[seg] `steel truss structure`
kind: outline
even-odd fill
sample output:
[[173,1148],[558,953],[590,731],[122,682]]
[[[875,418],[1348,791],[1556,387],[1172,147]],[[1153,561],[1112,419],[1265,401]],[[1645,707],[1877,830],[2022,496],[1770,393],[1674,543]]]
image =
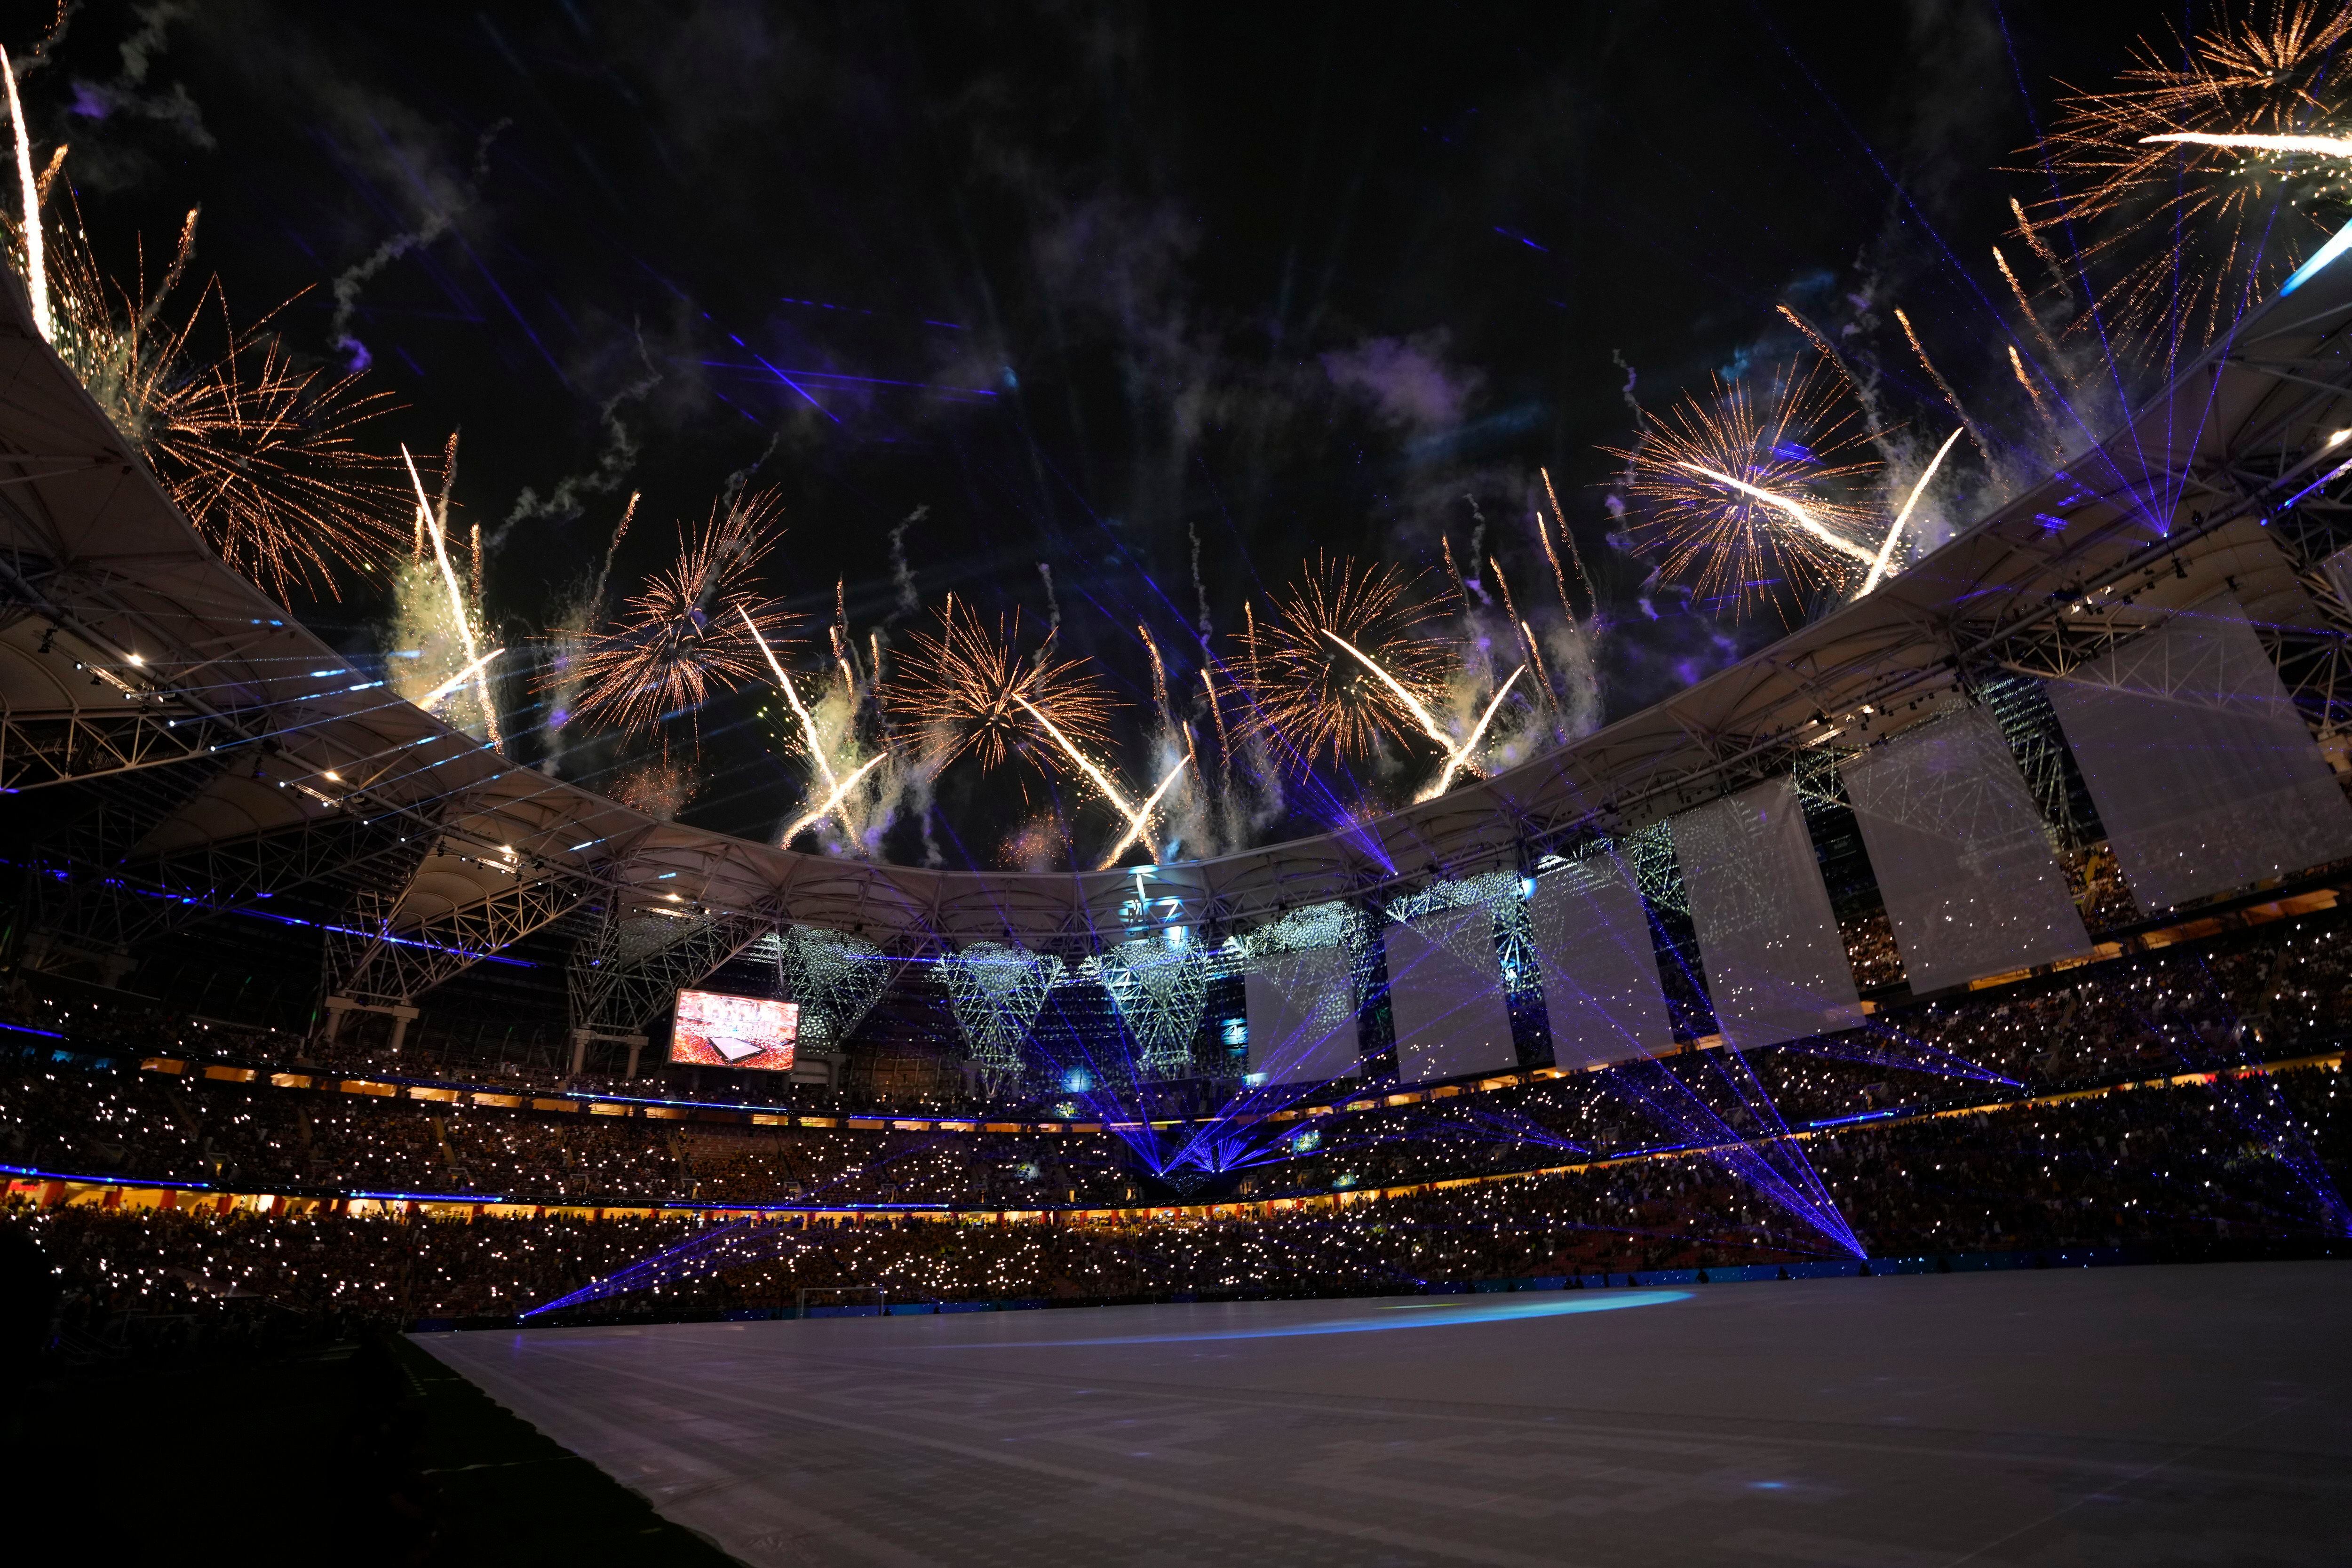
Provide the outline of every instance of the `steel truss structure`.
[[[1433,883],[1513,870],[1601,837],[1629,843],[1664,817],[1788,769],[1801,752],[1866,745],[2012,677],[2052,679],[2213,592],[2232,591],[2258,624],[2325,742],[2352,730],[2351,604],[2325,566],[2352,538],[2352,449],[2336,439],[2352,422],[2352,264],[2339,264],[2260,310],[2103,443],[1874,591],[1689,689],[1522,766],[1363,826],[1217,859],[1084,874],[960,873],[803,855],[656,820],[528,768],[391,695],[378,673],[342,658],[217,560],[36,332],[13,281],[0,300],[0,781],[8,810],[42,812],[36,859],[66,874],[35,915],[58,942],[121,950],[236,901],[293,889],[366,889],[328,977],[352,994],[415,1000],[449,974],[572,911],[591,914],[571,964],[574,1031],[634,1034],[686,984],[786,922],[852,933],[892,959],[940,956],[994,942],[1076,966],[1137,935],[1136,907],[1209,944],[1315,904],[1381,905]],[[675,934],[639,952],[620,933],[650,919]],[[431,847],[404,878],[402,849]]]

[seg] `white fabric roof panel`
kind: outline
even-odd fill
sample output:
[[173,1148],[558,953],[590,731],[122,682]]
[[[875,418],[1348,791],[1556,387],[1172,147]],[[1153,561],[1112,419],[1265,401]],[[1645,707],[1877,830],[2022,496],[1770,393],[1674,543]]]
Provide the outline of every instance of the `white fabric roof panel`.
[[1845,763],[1841,770],[1914,992],[1937,990],[1979,977],[2085,955],[2092,945],[2053,853],[2041,817],[1994,718],[1972,707],[1908,731]]
[[1850,965],[1792,784],[1780,777],[1671,819],[1671,834],[1689,900],[1708,993],[1722,1033],[1736,1047],[1755,1047],[1855,1026],[1864,1019]]
[[1419,1083],[1515,1068],[1517,1060],[1495,943],[1493,910],[1480,903],[1427,914],[1386,927],[1386,952],[1399,1081]]
[[1344,947],[1333,946],[1273,953],[1259,959],[1244,975],[1248,1071],[1271,1085],[1324,1082],[1352,1075],[1359,1068],[1360,1042],[1352,954]]
[[2236,599],[2219,595],[2045,687],[2135,898],[2150,913],[2352,856],[2352,809]]
[[1623,863],[1612,853],[1595,854],[1538,877],[1528,912],[1540,973],[1556,1066],[1566,1068],[1599,1065],[1666,1048],[1674,1043],[1646,909]]

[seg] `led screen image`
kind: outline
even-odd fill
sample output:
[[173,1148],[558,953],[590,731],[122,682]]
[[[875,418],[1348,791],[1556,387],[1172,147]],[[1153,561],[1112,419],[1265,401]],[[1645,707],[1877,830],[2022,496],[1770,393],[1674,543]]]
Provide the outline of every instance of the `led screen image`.
[[673,1063],[764,1070],[788,1070],[793,1066],[799,1016],[799,1004],[773,999],[687,990],[677,993],[669,1061]]

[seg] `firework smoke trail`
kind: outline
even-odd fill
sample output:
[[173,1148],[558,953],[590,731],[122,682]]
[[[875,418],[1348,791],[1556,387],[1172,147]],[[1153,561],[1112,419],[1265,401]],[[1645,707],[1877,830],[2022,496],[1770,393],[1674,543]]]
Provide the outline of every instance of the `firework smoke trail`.
[[[887,752],[873,756],[834,786],[826,798],[816,809],[791,826],[779,840],[779,847],[786,847],[800,833],[841,807],[849,791],[869,772],[886,760]],[[848,821],[845,812],[845,824]]]
[[1990,449],[1953,389],[1931,362],[1921,341],[1906,311],[1898,306],[1894,312],[1919,363],[1958,417],[1989,467],[1992,460]]
[[349,330],[362,288],[383,268],[418,247],[431,244],[451,226],[458,211],[471,200],[488,174],[488,154],[493,142],[513,121],[503,118],[488,127],[477,141],[472,180],[454,205],[431,208],[417,229],[406,231],[383,241],[371,254],[335,277],[330,289],[336,306],[328,331],[330,342],[349,353],[351,371],[365,370],[372,362],[372,354]]
[[896,596],[890,622],[916,613],[919,606],[919,599],[906,551],[906,533],[911,526],[926,519],[929,510],[928,504],[920,504],[889,531],[889,557]]
[[1202,545],[1197,520],[1188,520],[1188,531],[1190,536],[1192,574],[1198,609],[1197,631],[1204,647],[1213,632],[1210,599],[1202,571]]
[[1803,505],[1790,498],[1763,489],[1707,466],[1685,461],[1678,465],[1783,512],[1808,533],[1843,553],[1867,563],[1874,558],[1870,552],[1826,529]]
[[600,616],[611,570],[621,544],[627,531],[641,498],[641,492],[633,490],[609,542],[590,595],[591,613]]
[[0,79],[4,79],[15,142],[16,162],[19,177],[23,213],[23,239],[29,298],[35,323],[45,342],[54,342],[56,334],[50,305],[40,215],[40,188],[33,171],[28,139],[13,66],[5,49],[0,49]]
[[1864,596],[1874,590],[1885,572],[1896,542],[1915,509],[1951,447],[1965,430],[1964,426],[1956,429],[1944,442],[1912,489],[1905,504],[1890,527],[1872,563],[1864,581],[1855,597]]
[[1192,759],[1189,756],[1180,758],[1139,807],[1131,814],[1129,830],[1112,848],[1098,869],[1111,869],[1127,847],[1139,837],[1146,838],[1144,847],[1156,865],[1159,859],[1148,839],[1148,829],[1150,816],[1166,793]]
[[[1597,595],[1571,530],[1560,507],[1547,468],[1539,468],[1538,471],[1561,536],[1569,550],[1571,561],[1578,572],[1580,585],[1586,593],[1592,615],[1598,616],[1599,607]],[[1629,389],[1632,384],[1629,373]]]
[[1061,623],[1061,614],[1055,591],[1050,563],[1041,561],[1036,563],[1045,593],[1048,615],[1048,626],[1045,642],[1049,646],[1057,636]]

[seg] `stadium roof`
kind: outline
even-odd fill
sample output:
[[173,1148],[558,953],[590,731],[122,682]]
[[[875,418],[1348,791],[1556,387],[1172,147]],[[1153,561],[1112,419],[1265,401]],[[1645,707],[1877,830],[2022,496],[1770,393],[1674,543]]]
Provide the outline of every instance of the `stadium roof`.
[[198,903],[258,897],[331,863],[375,865],[388,929],[468,950],[496,948],[586,902],[611,912],[802,923],[861,932],[899,954],[989,938],[1078,951],[1124,934],[1120,909],[1138,895],[1181,900],[1180,921],[1245,923],[1286,909],[1528,863],[1531,855],[1633,828],[1770,773],[1805,746],[1876,738],[1955,700],[1960,672],[2003,668],[2052,677],[2173,608],[2227,585],[2275,636],[2333,658],[2347,617],[2316,563],[2334,542],[2327,485],[2352,467],[2331,441],[2352,419],[2352,265],[2336,266],[2255,312],[2117,434],[1879,588],[1684,691],[1517,769],[1354,827],[1212,860],[1089,874],[946,871],[808,855],[656,819],[509,760],[398,698],[224,564],[165,497],[97,405],[37,333],[13,279],[0,300],[0,515],[10,607],[0,644],[0,785],[27,794],[109,781],[168,780],[136,842],[111,847],[112,874]]

